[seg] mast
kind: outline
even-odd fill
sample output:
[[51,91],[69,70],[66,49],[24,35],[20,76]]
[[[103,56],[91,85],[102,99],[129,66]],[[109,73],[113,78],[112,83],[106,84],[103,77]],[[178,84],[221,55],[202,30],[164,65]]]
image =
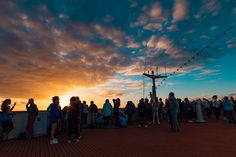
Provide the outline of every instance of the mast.
[[167,76],[161,75],[160,74],[158,75],[159,74],[155,75],[153,70],[151,73],[152,74],[146,73],[144,71],[143,75],[151,79],[152,79],[152,83],[153,83],[152,87],[152,91],[151,98],[154,102],[155,101],[157,97],[156,90],[156,79],[167,78]]

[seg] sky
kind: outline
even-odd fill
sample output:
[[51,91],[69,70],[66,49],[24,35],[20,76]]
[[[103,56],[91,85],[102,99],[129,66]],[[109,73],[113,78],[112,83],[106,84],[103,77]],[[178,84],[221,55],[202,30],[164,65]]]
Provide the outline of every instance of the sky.
[[153,71],[157,74],[167,75],[172,73],[208,44],[230,27],[233,28],[229,31],[202,53],[196,56],[176,73],[164,81],[157,79],[157,97],[166,98],[169,92],[175,92],[176,96],[182,98],[188,97],[192,98],[209,97],[214,94],[221,96],[228,95],[236,96],[236,76],[235,72],[236,60],[236,0],[167,0],[163,1],[159,0],[41,0],[10,0],[0,2],[0,101],[10,97],[13,102],[17,102],[16,110],[25,110],[25,104],[29,98],[34,98],[40,110],[45,110],[51,101],[52,96],[59,95],[62,106],[68,105],[71,96],[79,96],[81,100],[86,100],[88,105],[92,99],[101,108],[106,98],[112,99],[120,97],[123,106],[130,100],[136,103],[142,97],[148,97],[152,84],[151,80],[142,76],[143,72]]

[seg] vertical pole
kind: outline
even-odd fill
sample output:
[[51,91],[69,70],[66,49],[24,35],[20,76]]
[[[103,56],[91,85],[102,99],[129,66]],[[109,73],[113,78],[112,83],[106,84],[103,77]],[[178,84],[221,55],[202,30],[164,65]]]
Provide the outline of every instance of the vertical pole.
[[157,100],[156,99],[156,89],[155,78],[152,79],[153,83],[152,91],[153,95],[153,101]]

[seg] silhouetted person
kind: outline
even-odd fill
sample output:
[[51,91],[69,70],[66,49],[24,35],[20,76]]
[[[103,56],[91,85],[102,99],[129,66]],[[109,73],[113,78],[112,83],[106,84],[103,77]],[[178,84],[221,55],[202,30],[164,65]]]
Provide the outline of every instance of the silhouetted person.
[[201,99],[197,99],[194,103],[195,107],[196,117],[196,122],[197,122],[201,123],[206,121],[203,119],[202,106]]
[[235,125],[236,122],[234,112],[234,108],[233,107],[234,105],[232,101],[231,102],[227,96],[225,98],[224,96],[223,107],[226,112],[226,116],[228,120],[229,123],[234,123]]
[[12,112],[16,104],[16,103],[11,107],[10,108],[11,103],[11,99],[7,99],[5,100],[4,100],[1,106],[2,113],[1,118],[3,137],[3,141],[9,140],[8,139],[8,135],[14,128],[12,119],[13,117],[13,112]]
[[179,104],[175,97],[173,92],[172,92],[170,93],[169,94],[169,101],[170,109],[169,107],[170,111],[172,124],[172,131],[175,132],[179,132],[180,130],[179,122],[178,121],[179,105]]
[[87,125],[88,121],[88,118],[89,108],[87,104],[86,105],[86,101],[83,101],[83,102],[82,106],[83,104],[82,109],[82,128],[86,128],[88,124]]
[[159,103],[158,101],[159,105],[159,116],[162,121],[165,117],[166,115],[164,108],[164,104],[161,97],[160,99],[159,97]]
[[56,129],[55,133],[55,137],[58,138],[62,130],[62,126],[63,118],[62,110],[60,104],[58,104],[57,108],[58,106],[59,118],[59,119]]
[[158,123],[156,124],[160,124],[159,115],[159,103],[157,97],[156,100],[152,101],[152,111],[153,117],[152,115],[153,120],[153,124]]
[[207,99],[203,98],[202,104],[205,110],[205,115],[209,120],[211,117],[211,108],[210,103]]
[[107,128],[109,128],[110,123],[112,116],[113,112],[112,114],[113,111],[112,106],[109,101],[110,100],[106,99],[105,103],[104,103],[102,112],[103,112],[104,119],[104,123]]
[[183,104],[181,99],[178,98],[177,100],[179,104],[179,112],[178,117],[179,123],[183,121],[184,115],[184,104]]
[[124,113],[128,116],[128,123],[131,124],[133,116],[133,113],[134,115],[136,108],[135,110],[135,106],[133,102],[132,101],[128,101],[124,109]]
[[171,115],[170,104],[170,103],[169,99],[165,99],[165,107],[167,110],[167,117],[170,123],[171,129],[173,128]]
[[58,143],[58,139],[56,137],[55,139],[55,134],[57,126],[59,122],[60,116],[58,108],[59,102],[59,98],[58,96],[54,96],[52,99],[52,103],[48,106],[47,111],[49,111],[49,115],[50,129],[50,144],[56,144]]
[[26,107],[28,115],[27,130],[27,135],[28,139],[29,139],[33,138],[34,134],[34,129],[33,131],[34,125],[34,123],[38,114],[38,110],[37,106],[34,102],[34,100],[32,97],[30,100],[29,98],[27,105],[26,103]]
[[231,95],[230,100],[231,101],[232,101],[234,105],[234,110],[236,113],[236,101]]
[[79,97],[75,97],[76,99],[75,103],[76,103],[77,117],[77,123],[78,133],[79,133],[78,137],[81,138],[81,129],[82,119],[81,121],[82,117],[82,109],[83,105],[80,100]]
[[151,124],[152,122],[152,107],[151,103],[150,103],[148,98],[146,98],[145,101],[147,108],[147,113],[146,114],[148,123]]
[[62,123],[62,131],[65,132],[66,132],[66,131],[68,127],[68,106],[65,106],[62,110],[62,118],[63,116]]
[[91,116],[91,127],[94,128],[96,127],[96,115],[98,111],[98,109],[96,105],[96,103],[95,105],[93,101],[91,101],[89,109]]
[[187,122],[191,123],[192,121],[192,107],[191,103],[190,103],[188,98],[185,98],[183,103],[184,105],[185,119],[186,117]]
[[115,125],[117,128],[119,125],[119,114],[120,116],[119,112],[120,104],[120,100],[118,97],[117,99],[113,99],[114,106],[113,113]]
[[138,106],[139,118],[139,122],[138,127],[145,126],[143,127],[147,128],[147,123],[148,111],[148,107],[146,103],[145,103],[143,98],[141,99],[140,100]]
[[212,98],[212,105],[214,113],[216,117],[216,120],[219,120],[220,114],[220,102],[216,99],[218,98],[217,95],[214,95]]
[[[73,139],[75,139],[77,143],[79,141],[79,137],[78,122],[78,117],[77,119],[78,113],[78,109],[76,105],[76,99],[75,97],[71,97],[70,102],[70,104],[68,108],[68,143],[71,143]],[[74,133],[74,138],[72,137],[72,133]]]

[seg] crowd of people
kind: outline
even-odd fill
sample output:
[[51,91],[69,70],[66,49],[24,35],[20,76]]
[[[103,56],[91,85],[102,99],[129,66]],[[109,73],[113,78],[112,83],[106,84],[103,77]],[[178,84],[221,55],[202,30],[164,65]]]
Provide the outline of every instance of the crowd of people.
[[[88,106],[86,101],[81,101],[79,97],[71,97],[69,105],[61,109],[60,104],[60,100],[58,96],[52,97],[52,102],[47,109],[49,117],[49,130],[50,144],[58,144],[58,138],[61,132],[67,132],[68,136],[68,143],[75,142],[79,142],[82,130],[89,127],[94,128],[125,128],[129,125],[136,124],[136,121],[138,126],[146,128],[151,125],[159,124],[166,119],[170,124],[170,128],[172,132],[179,132],[181,128],[181,122],[186,122],[191,123],[194,121],[199,123],[203,123],[210,119],[214,116],[217,121],[221,119],[227,119],[229,123],[236,123],[235,115],[236,107],[236,102],[233,97],[229,97],[225,96],[222,100],[215,95],[209,100],[205,98],[191,101],[187,98],[183,100],[175,98],[175,94],[170,92],[167,99],[163,102],[162,98],[146,99],[142,98],[136,106],[132,101],[128,101],[121,113],[121,100],[118,98],[113,100],[113,106],[108,99],[106,99],[101,111],[92,100]],[[5,99],[1,106],[2,113],[1,114],[1,121],[2,127],[1,140],[4,141],[8,139],[8,135],[14,128],[12,119],[13,117],[13,110],[16,104],[11,105],[11,99]],[[30,139],[34,137],[34,123],[38,114],[38,109],[32,97],[26,105],[27,113],[28,111],[27,132],[27,138]]]

